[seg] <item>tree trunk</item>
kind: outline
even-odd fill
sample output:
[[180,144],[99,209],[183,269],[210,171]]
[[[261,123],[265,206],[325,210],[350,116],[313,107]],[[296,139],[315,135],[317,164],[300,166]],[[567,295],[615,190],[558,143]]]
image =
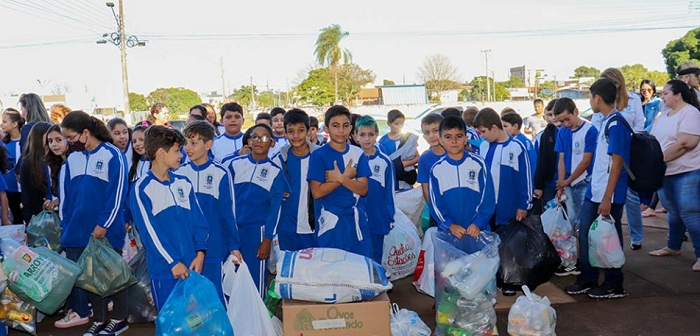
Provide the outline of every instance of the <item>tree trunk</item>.
[[337,65],[334,70],[334,76],[335,84],[334,82],[335,90],[335,98],[333,106],[334,105],[336,105],[338,101],[338,82]]

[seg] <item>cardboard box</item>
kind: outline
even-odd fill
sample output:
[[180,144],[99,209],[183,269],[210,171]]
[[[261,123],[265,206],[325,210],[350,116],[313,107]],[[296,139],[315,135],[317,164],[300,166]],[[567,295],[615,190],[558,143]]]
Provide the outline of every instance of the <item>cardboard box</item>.
[[370,301],[349,303],[329,304],[292,300],[283,300],[282,304],[284,336],[390,336],[390,302],[387,294],[383,294]]

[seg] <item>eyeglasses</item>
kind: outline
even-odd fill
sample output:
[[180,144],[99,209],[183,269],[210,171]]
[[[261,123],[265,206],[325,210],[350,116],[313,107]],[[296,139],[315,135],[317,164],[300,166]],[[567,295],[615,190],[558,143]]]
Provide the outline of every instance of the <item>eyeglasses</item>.
[[250,137],[251,142],[252,141],[257,142],[268,143],[266,142],[270,141],[270,136],[266,135],[259,136],[255,135],[254,135]]

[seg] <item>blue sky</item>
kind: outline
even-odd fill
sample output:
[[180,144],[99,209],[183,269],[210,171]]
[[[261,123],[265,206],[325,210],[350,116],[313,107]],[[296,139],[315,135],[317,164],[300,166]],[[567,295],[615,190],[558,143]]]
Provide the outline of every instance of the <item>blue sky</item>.
[[[498,80],[507,80],[508,68],[521,65],[545,69],[550,77],[566,78],[581,64],[601,68],[638,63],[655,70],[665,70],[661,50],[669,40],[680,37],[700,20],[700,11],[691,9],[689,5],[700,6],[696,0],[633,1],[515,0],[465,1],[436,0],[428,1],[408,0],[332,2],[328,1],[238,1],[124,0],[127,32],[149,41],[147,47],[128,49],[130,90],[146,94],[157,87],[184,86],[200,92],[221,89],[220,56],[224,58],[227,90],[250,82],[251,76],[257,86],[284,89],[299,79],[299,72],[314,62],[313,47],[319,29],[336,22],[351,34],[343,43],[352,52],[354,63],[373,70],[379,83],[383,79],[411,83],[416,81],[416,70],[427,55],[438,53],[447,54],[459,69],[463,81],[484,73],[484,55],[479,50],[490,49],[489,65]],[[94,42],[104,33],[116,30],[111,11],[100,0],[0,0],[0,93],[48,90],[54,83],[68,83],[73,91],[86,91],[104,101],[118,101],[121,95],[121,74],[118,49],[112,45],[99,45]],[[50,83],[42,88],[36,80]]]

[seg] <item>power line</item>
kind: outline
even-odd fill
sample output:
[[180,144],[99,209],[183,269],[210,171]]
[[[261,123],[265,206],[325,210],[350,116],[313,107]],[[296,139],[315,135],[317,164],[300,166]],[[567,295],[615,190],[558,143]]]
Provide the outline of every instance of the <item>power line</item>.
[[86,28],[95,32],[98,32],[93,25],[70,16],[55,10],[50,10],[46,8],[29,1],[7,0],[7,3],[16,5],[13,7],[0,3],[0,4],[7,8],[33,16],[38,16],[41,18],[60,24],[72,26],[72,27],[84,30]]

